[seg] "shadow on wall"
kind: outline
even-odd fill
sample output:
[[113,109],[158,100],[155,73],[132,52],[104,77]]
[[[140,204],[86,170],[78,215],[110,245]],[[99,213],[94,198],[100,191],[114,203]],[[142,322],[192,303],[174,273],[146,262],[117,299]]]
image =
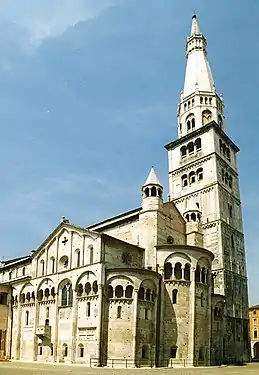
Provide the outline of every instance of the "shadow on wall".
[[161,322],[164,326],[164,331],[162,340],[164,344],[164,351],[162,359],[161,357],[162,366],[168,366],[171,358],[174,359],[177,355],[177,349],[178,330],[176,316],[174,308],[173,299],[176,303],[177,296],[173,295],[174,290],[170,296],[169,292],[165,284],[164,295],[164,316]]

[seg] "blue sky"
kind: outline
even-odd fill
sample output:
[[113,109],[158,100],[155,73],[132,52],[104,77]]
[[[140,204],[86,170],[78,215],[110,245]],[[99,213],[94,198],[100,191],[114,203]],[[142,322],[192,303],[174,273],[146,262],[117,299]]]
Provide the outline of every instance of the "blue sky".
[[227,133],[241,149],[238,159],[248,265],[250,303],[258,303],[256,280],[258,280],[259,221],[257,217],[259,202],[257,148],[259,131],[257,121],[257,88],[259,84],[258,67],[259,50],[257,37],[258,33],[259,4],[257,0],[250,0],[248,8],[246,3],[221,0],[213,3],[203,0],[181,2],[174,0],[25,0],[1,0],[0,7],[0,117],[1,127],[0,150],[1,186],[0,205],[2,214],[0,220],[2,237],[0,256],[6,258],[25,255],[40,244],[59,222],[62,215],[66,215],[72,222],[84,226],[136,207],[140,205],[140,189],[153,163],[167,193],[167,154],[163,146],[177,137],[176,118],[176,107],[183,84],[185,64],[185,41],[189,32],[192,13],[197,12],[201,29],[207,38],[209,57],[218,92],[224,94],[227,122]]

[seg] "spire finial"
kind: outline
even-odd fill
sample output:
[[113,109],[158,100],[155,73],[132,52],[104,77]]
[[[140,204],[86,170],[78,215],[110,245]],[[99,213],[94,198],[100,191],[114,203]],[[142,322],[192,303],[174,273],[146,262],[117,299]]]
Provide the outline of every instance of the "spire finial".
[[153,166],[152,165],[150,172],[146,181],[143,186],[150,185],[158,185],[162,187],[162,186],[156,174]]
[[198,23],[196,14],[193,14],[192,19],[191,34],[191,36],[194,35],[200,34],[200,31]]

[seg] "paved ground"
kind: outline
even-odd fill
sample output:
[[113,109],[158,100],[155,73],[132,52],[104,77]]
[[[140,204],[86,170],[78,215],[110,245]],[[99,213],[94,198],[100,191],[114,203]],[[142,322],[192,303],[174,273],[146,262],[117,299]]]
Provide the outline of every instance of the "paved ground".
[[122,369],[93,368],[89,368],[81,366],[57,365],[47,365],[43,364],[10,362],[8,363],[0,362],[0,375],[74,375],[95,375],[99,374],[116,375],[147,375],[147,373],[154,373],[154,375],[167,375],[171,374],[180,375],[237,375],[259,375],[259,363],[251,364],[244,366],[213,367],[188,369],[173,369],[169,368],[163,369],[130,369],[126,370]]

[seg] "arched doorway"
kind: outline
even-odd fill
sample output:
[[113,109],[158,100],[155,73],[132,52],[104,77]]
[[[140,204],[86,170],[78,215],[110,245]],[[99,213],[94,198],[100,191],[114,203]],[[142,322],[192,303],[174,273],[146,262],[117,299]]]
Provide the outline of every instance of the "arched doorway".
[[256,342],[254,345],[253,349],[254,351],[254,358],[255,358],[259,359],[259,342]]

